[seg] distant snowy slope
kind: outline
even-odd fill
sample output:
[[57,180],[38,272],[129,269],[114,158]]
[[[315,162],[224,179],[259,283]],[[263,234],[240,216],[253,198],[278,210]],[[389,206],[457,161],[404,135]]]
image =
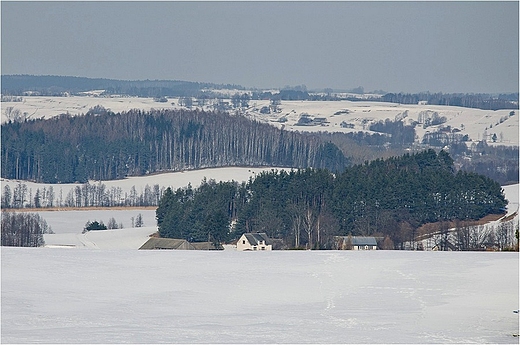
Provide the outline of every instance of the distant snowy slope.
[[[462,135],[467,134],[473,142],[485,139],[490,141],[493,134],[497,135],[497,144],[504,145],[519,145],[519,121],[520,115],[518,109],[498,110],[497,111],[460,107],[434,105],[398,104],[384,102],[348,101],[282,101],[278,107],[280,111],[269,114],[261,114],[260,110],[265,106],[269,106],[269,100],[251,100],[249,108],[244,111],[244,115],[262,121],[266,121],[289,130],[338,132],[367,131],[371,122],[391,119],[402,118],[405,124],[409,124],[414,121],[418,121],[420,116],[426,112],[436,112],[439,117],[446,117],[447,122],[443,124],[459,130]],[[10,107],[23,113],[27,113],[30,118],[49,118],[68,113],[73,115],[85,113],[96,105],[100,105],[114,112],[119,112],[135,109],[149,110],[153,109],[175,109],[180,108],[178,99],[173,98],[164,103],[155,101],[151,98],[126,97],[122,98],[84,97],[77,96],[69,97],[49,97],[23,96],[23,102],[2,102],[2,110]],[[328,122],[325,126],[295,126],[302,114],[308,114],[313,118],[317,117],[326,118]],[[432,126],[425,129],[420,125],[416,127],[419,142],[425,133],[436,131],[439,126]],[[354,128],[345,128],[341,127],[342,122],[352,124]],[[2,123],[8,120],[4,112],[1,113]],[[203,110],[211,110],[211,106],[203,106]],[[511,111],[515,112],[515,116],[509,116]],[[286,122],[278,122],[283,118]]]
[[102,221],[106,226],[110,218],[114,218],[118,226],[122,224],[124,228],[132,228],[132,218],[135,220],[140,213],[143,220],[143,226],[156,226],[155,213],[155,209],[135,209],[133,208],[124,210],[120,209],[90,210],[91,209],[75,210],[49,211],[38,211],[39,215],[44,219],[56,234],[76,233],[81,233],[85,227],[87,222],[91,221]]
[[[516,115],[510,116],[511,110],[500,110],[494,111],[460,107],[432,105],[410,105],[379,102],[357,102],[345,101],[327,102],[295,101],[283,101],[279,107],[281,111],[270,115],[263,115],[256,111],[249,111],[250,115],[256,119],[275,121],[283,117],[288,121],[281,123],[271,122],[291,130],[337,132],[368,131],[370,123],[389,119],[393,121],[400,117],[405,124],[411,124],[414,120],[419,122],[419,117],[427,113],[437,113],[439,117],[445,117],[447,121],[443,125],[458,129],[462,135],[467,134],[472,141],[487,140],[491,141],[491,137],[495,132],[498,138],[496,144],[505,145],[519,145],[519,117],[518,110],[513,110]],[[326,118],[328,123],[323,126],[298,126],[296,124],[303,113],[309,114],[311,118],[320,117]],[[425,133],[436,131],[440,126],[430,126],[425,129],[420,125],[415,128],[420,142]],[[343,122],[351,124],[354,128],[344,128],[340,125]]]
[[[21,114],[26,113],[30,119],[49,118],[55,117],[62,114],[79,115],[87,113],[92,108],[99,105],[116,113],[133,109],[149,110],[153,108],[156,109],[172,109],[177,108],[169,102],[155,102],[152,98],[130,97],[92,97],[82,96],[60,97],[28,96],[23,96],[23,102],[2,102],[2,109],[9,107],[19,110]],[[1,115],[2,123],[8,120],[4,111]],[[171,101],[177,104],[177,99]]]

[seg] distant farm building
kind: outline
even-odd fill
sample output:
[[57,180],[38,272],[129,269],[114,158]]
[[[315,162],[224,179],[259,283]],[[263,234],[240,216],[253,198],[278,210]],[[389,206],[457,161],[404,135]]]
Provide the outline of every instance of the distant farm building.
[[346,236],[336,236],[334,237],[337,249],[344,250],[377,250],[377,241],[375,237]]

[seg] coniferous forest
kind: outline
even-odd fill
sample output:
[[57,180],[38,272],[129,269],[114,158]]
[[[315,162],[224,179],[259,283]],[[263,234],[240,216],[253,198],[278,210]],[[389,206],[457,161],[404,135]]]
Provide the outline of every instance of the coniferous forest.
[[314,135],[281,130],[264,123],[252,121],[241,116],[235,116],[224,113],[193,110],[153,110],[149,112],[132,110],[124,113],[113,113],[106,111],[100,114],[88,113],[83,116],[64,115],[48,120],[39,119],[22,122],[10,122],[2,125],[1,174],[3,178],[28,180],[49,183],[64,183],[119,179],[129,176],[137,176],[160,172],[227,166],[272,166],[306,168],[326,168],[332,171],[342,171],[348,162],[344,155],[334,144],[323,141]]
[[156,214],[161,237],[182,238],[192,241],[207,241],[222,242],[238,238],[243,232],[264,232],[273,238],[282,239],[287,247],[334,248],[333,235],[365,235],[385,237],[396,247],[414,239],[420,226],[427,223],[460,220],[475,220],[489,214],[502,213],[507,204],[500,185],[493,180],[482,175],[460,171],[455,172],[452,158],[444,150],[437,154],[433,149],[424,152],[352,166],[337,174],[321,169],[280,170],[263,173],[246,183],[205,181],[196,190],[189,186],[173,191],[168,188],[161,198]]

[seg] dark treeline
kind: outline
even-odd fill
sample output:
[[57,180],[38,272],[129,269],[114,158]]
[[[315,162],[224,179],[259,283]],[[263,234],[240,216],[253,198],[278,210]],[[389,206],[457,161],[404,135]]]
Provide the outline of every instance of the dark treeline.
[[[428,147],[447,150],[454,160],[457,170],[472,172],[486,176],[504,185],[518,183],[519,179],[519,146],[492,146],[483,141],[468,143],[467,135],[463,135],[459,133],[434,132],[425,134],[422,145],[415,145],[411,140],[415,132],[412,126],[398,126],[399,122],[389,122],[393,125],[385,129],[378,129],[387,132],[382,134],[377,133],[373,134],[365,132],[335,133],[327,133],[323,132],[317,133],[322,140],[331,142],[339,148],[350,159],[353,164],[358,164],[375,159],[401,155],[407,152],[423,150]],[[372,131],[381,127],[381,121],[377,126],[371,127]]]
[[333,171],[343,170],[348,163],[341,151],[332,143],[324,143],[316,135],[284,131],[263,123],[224,113],[193,110],[154,110],[147,112],[133,110],[122,113],[87,114],[83,116],[63,116],[47,120],[41,119],[15,123],[11,122],[2,125],[1,149],[2,157],[1,177],[50,183],[83,182],[90,180],[110,180],[159,172],[227,166],[269,166],[326,168]]
[[264,232],[273,238],[283,239],[286,247],[333,248],[333,235],[365,235],[385,237],[398,248],[402,248],[403,244],[416,238],[418,228],[423,224],[442,221],[478,219],[488,214],[501,213],[507,204],[500,185],[485,176],[460,171],[455,173],[452,158],[442,150],[438,155],[433,149],[419,153],[370,162],[348,168],[343,173],[335,174],[323,169],[309,169],[265,172],[243,184],[207,181],[195,190],[189,186],[175,191],[167,189],[160,202],[157,211],[157,217],[160,234],[165,237],[181,238],[198,241],[226,241],[238,238],[243,232]]
[[20,96],[29,91],[44,96],[60,96],[66,93],[73,94],[94,90],[105,90],[105,94],[113,94],[143,97],[151,97],[168,96],[173,97],[190,96],[194,96],[200,93],[202,89],[208,88],[223,89],[244,89],[240,86],[236,85],[230,85],[170,80],[140,80],[132,81],[96,78],[75,77],[67,76],[45,76],[23,75],[1,75],[1,81],[2,95],[15,95]]
[[401,146],[413,144],[415,140],[415,131],[414,126],[410,126],[406,125],[401,121],[393,121],[386,119],[385,121],[381,121],[374,123],[369,127],[371,131],[379,132],[383,133],[390,134],[391,138],[391,143],[395,145],[401,145]]
[[52,231],[44,219],[41,218],[38,214],[28,213],[16,213],[3,211],[1,218],[1,245],[4,246],[32,247],[44,246],[43,234],[48,233],[52,233]]
[[487,110],[510,109],[518,109],[519,93],[503,94],[496,96],[488,94],[467,94],[455,93],[451,94],[435,93],[426,93],[409,94],[405,93],[389,93],[384,95],[380,100],[387,102],[406,104],[417,104],[421,101],[425,101],[431,105],[438,105],[457,106],[471,108],[475,108]]
[[[59,96],[93,90],[105,90],[105,95],[120,95],[144,97],[202,97],[207,89],[237,89],[244,90],[244,87],[237,85],[168,80],[138,80],[134,81],[63,76],[6,75],[1,75],[2,95],[13,96],[20,96],[29,91],[35,94],[50,96]],[[477,108],[487,110],[510,109],[518,109],[519,93],[493,95],[489,94],[438,93],[423,92],[414,94],[404,93],[387,93],[381,97],[367,98],[363,100],[380,101],[405,104],[416,104],[421,101],[425,101],[433,105],[444,105]],[[274,93],[267,91],[252,91],[252,99],[289,100],[313,100],[317,101],[346,99],[355,101],[359,99],[352,97],[342,98],[332,93],[331,89],[325,94],[310,93],[303,84],[302,86],[286,87]],[[363,94],[363,87],[351,91]]]

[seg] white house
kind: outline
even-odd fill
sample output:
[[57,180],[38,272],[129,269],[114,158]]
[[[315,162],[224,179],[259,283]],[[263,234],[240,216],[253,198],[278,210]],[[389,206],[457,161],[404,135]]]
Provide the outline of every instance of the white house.
[[237,251],[245,251],[252,250],[250,251],[272,250],[272,242],[270,238],[264,233],[244,233],[239,239],[237,243]]

